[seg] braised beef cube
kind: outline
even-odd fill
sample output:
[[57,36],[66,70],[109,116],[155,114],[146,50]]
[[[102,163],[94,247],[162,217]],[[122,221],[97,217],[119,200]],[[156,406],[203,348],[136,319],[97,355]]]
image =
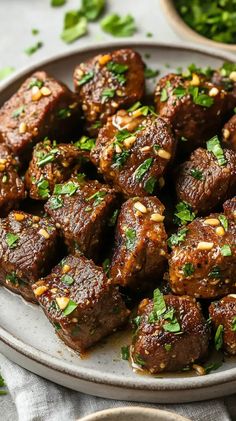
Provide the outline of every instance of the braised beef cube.
[[45,205],[45,210],[50,216],[52,220],[60,230],[70,253],[81,252],[87,257],[98,260],[98,254],[102,247],[107,228],[108,222],[117,205],[117,195],[115,190],[106,185],[100,183],[96,180],[90,181],[72,179],[66,183],[55,186],[54,193]]
[[224,145],[228,148],[231,149],[236,152],[236,115],[232,116],[229,121],[224,125],[223,130],[222,132]]
[[9,289],[23,296],[26,300],[35,301],[34,295],[32,291],[32,284],[38,280],[40,276],[45,276],[50,270],[56,262],[57,248],[57,233],[56,229],[46,218],[42,218],[28,214],[22,211],[12,211],[7,218],[0,220],[0,282]]
[[187,202],[195,212],[204,213],[210,212],[212,210],[218,205],[222,204],[224,200],[230,197],[236,193],[236,153],[229,150],[222,150],[216,136],[213,140],[218,152],[220,151],[220,155],[215,156],[213,152],[208,151],[202,148],[197,149],[191,154],[190,159],[181,165],[177,173],[176,184],[176,192],[178,200],[181,201]]
[[236,294],[231,294],[221,299],[220,301],[211,303],[209,310],[209,314],[214,328],[215,334],[215,346],[217,350],[223,348],[228,354],[232,355],[236,355]]
[[76,257],[71,255],[62,260],[61,264],[55,267],[50,275],[34,284],[33,289],[35,296],[44,310],[46,315],[56,328],[56,332],[61,339],[69,346],[77,351],[83,351],[98,342],[99,340],[113,332],[125,322],[129,314],[117,289],[106,276],[102,269],[96,266],[92,261],[80,256]]
[[232,220],[236,221],[236,196],[231,199],[227,200],[223,205],[225,215],[229,218],[234,219]]
[[0,110],[0,141],[6,143],[15,154],[20,155],[23,160],[28,158],[29,152],[34,144],[48,136],[48,137],[60,139],[64,140],[69,137],[78,123],[78,106],[76,100],[76,96],[63,84],[57,81],[42,71],[38,71],[28,78],[26,80],[19,89],[3,106]]
[[232,112],[234,108],[236,105],[236,81],[235,64],[233,63],[224,63],[222,67],[214,72],[211,80],[213,84],[217,87],[223,88],[227,93],[227,102],[228,110]]
[[7,146],[3,144],[0,144],[0,217],[5,216],[12,208],[16,209],[19,205],[20,201],[25,198],[25,191],[24,184],[18,174],[18,167],[19,163],[17,158],[13,156]]
[[236,226],[235,222],[229,219],[223,214],[212,214],[207,217],[196,219],[169,239],[169,243],[173,248],[169,261],[170,286],[173,292],[179,295],[187,294],[194,297],[207,299],[221,297],[229,293],[236,291],[235,280],[236,250]]
[[185,77],[175,74],[169,74],[161,78],[157,85],[155,93],[156,112],[162,117],[167,119],[172,125],[175,134],[179,141],[179,148],[181,152],[185,151],[190,152],[199,146],[203,146],[206,140],[213,136],[221,128],[228,111],[227,104],[228,94],[223,88],[217,87],[201,74],[192,74],[191,78]]
[[152,110],[145,106],[133,111],[127,111],[121,110],[114,116],[108,119],[107,124],[100,130],[95,146],[91,152],[91,159],[107,182],[110,182],[126,196],[142,196],[151,195],[164,184],[163,176],[171,161],[174,156],[176,143],[171,131],[170,125],[163,120],[152,114]]
[[186,296],[181,297],[170,295],[163,296],[159,290],[154,290],[154,300],[144,299],[139,306],[138,315],[139,325],[134,335],[131,350],[132,363],[135,368],[144,369],[152,373],[179,371],[206,356],[208,348],[210,332],[206,321],[203,316],[200,305],[193,298]]
[[131,105],[143,97],[145,84],[144,73],[144,64],[139,54],[130,49],[122,49],[103,55],[99,55],[77,66],[74,73],[74,85],[79,97],[79,101],[82,107],[87,123],[88,129],[92,135],[97,133],[99,127],[106,122],[108,117],[116,112],[120,108]]
[[39,200],[47,199],[53,192],[55,185],[59,183],[62,183],[69,179],[76,166],[79,168],[81,153],[76,146],[69,144],[57,144],[55,141],[45,140],[39,143],[34,147],[33,156],[25,176],[26,187],[29,191],[29,194],[32,199]]
[[156,197],[137,197],[128,200],[122,206],[117,222],[114,253],[111,261],[110,274],[114,282],[122,286],[130,288],[136,291],[148,289],[156,285],[164,270],[164,265],[167,258],[167,237],[163,223],[164,217],[163,215],[164,207]]

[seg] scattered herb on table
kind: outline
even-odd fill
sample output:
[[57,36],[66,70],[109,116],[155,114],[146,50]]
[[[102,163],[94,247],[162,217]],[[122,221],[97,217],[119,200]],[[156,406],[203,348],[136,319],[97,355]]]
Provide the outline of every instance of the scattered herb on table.
[[81,11],[88,20],[89,21],[96,21],[103,11],[105,7],[105,0],[82,0],[82,6]]
[[10,66],[6,66],[0,69],[0,81],[4,79],[14,72],[15,70],[16,69]]
[[38,35],[40,31],[38,29],[34,28],[33,27],[31,31],[32,35]]
[[42,48],[43,44],[41,41],[38,41],[38,42],[30,47],[29,46],[26,50],[25,48],[25,53],[30,56],[31,55],[35,53],[41,48]]
[[[2,376],[0,374],[0,386],[1,388],[6,386],[5,382]],[[7,393],[7,391],[3,389],[0,390],[0,395],[6,395]]]
[[80,11],[69,11],[65,14],[64,21],[64,26],[61,35],[62,40],[67,43],[71,43],[73,42],[87,33],[87,19],[86,17],[82,15]]
[[66,4],[66,0],[51,0],[51,6],[54,7],[58,7],[62,6]]
[[102,30],[116,37],[129,37],[133,35],[136,31],[136,27],[134,19],[131,15],[121,16],[117,14],[113,13],[105,17],[101,22],[101,26]]
[[153,69],[146,67],[144,71],[145,78],[148,79],[154,78],[158,76],[160,72],[159,70],[155,69]]

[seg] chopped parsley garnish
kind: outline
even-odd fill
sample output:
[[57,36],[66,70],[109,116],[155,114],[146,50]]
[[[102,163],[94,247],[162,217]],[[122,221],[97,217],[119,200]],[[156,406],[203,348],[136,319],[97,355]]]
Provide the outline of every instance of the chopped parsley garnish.
[[219,215],[218,218],[221,224],[225,230],[226,232],[228,229],[228,220],[226,216],[224,215]]
[[140,326],[142,318],[141,316],[136,316],[136,317],[132,319],[132,323],[134,326],[136,330],[139,326]]
[[5,280],[10,282],[15,285],[18,285],[23,282],[16,274],[15,272],[10,272],[12,273],[8,273],[6,276]]
[[187,228],[182,228],[184,229],[180,229],[177,233],[171,235],[169,239],[168,238],[168,243],[169,247],[172,247],[177,245],[185,240],[188,230]]
[[191,263],[186,263],[182,266],[182,270],[185,277],[189,277],[190,276],[195,272],[195,268],[193,264]]
[[113,157],[113,162],[112,167],[120,169],[125,163],[130,155],[130,151],[128,150],[124,150],[120,153],[116,153]]
[[223,245],[220,249],[222,255],[226,257],[227,256],[231,256],[232,254],[231,247],[228,245]]
[[44,44],[40,41],[37,42],[37,43],[30,47],[26,49],[25,48],[25,53],[30,56],[31,55],[38,51],[43,45]]
[[174,95],[179,99],[180,99],[186,95],[187,93],[186,88],[184,87],[179,86],[177,87],[173,90],[173,95]]
[[72,300],[69,300],[68,305],[66,307],[63,311],[63,315],[66,316],[70,315],[77,307],[79,305]]
[[68,108],[64,108],[60,109],[57,113],[58,118],[63,120],[64,119],[69,118],[71,115],[71,110]]
[[35,86],[36,86],[40,89],[44,84],[45,83],[41,80],[34,78],[32,78],[32,79],[29,85],[28,84],[28,89],[30,89]]
[[195,214],[191,209],[190,205],[185,202],[179,202],[176,206],[176,212],[174,213],[175,217],[174,219],[177,224],[180,225],[184,225],[188,223],[189,222],[193,221],[196,215]]
[[136,239],[136,233],[135,229],[131,228],[127,228],[125,231],[126,241],[126,249],[128,250],[132,250],[134,247]]
[[15,68],[11,67],[12,66],[7,66],[5,67],[0,69],[0,81],[4,79],[9,76],[9,75],[15,71]]
[[92,79],[93,79],[94,75],[94,73],[92,70],[88,72],[83,75],[81,79],[78,79],[80,80],[76,83],[80,86],[86,84],[88,82]]
[[54,7],[58,7],[62,6],[66,4],[66,0],[51,0],[51,6]]
[[54,322],[55,331],[57,331],[61,329],[61,327],[59,323]]
[[101,22],[101,26],[102,30],[116,37],[127,37],[131,36],[135,33],[136,29],[136,27],[134,19],[131,15],[121,16],[117,14],[113,13],[105,17]]
[[83,173],[77,173],[77,180],[79,183],[83,183],[85,181],[86,177],[87,176]]
[[160,290],[158,288],[154,290],[153,299],[153,310],[150,314],[148,318],[148,322],[150,323],[154,323],[158,321],[159,320],[164,319],[165,321],[163,325],[163,329],[168,332],[177,333],[181,331],[181,327],[175,315],[175,311],[174,308],[167,308],[164,297]]
[[116,222],[118,217],[119,211],[118,209],[115,209],[113,213],[108,222],[108,226],[112,227],[115,226]]
[[[1,388],[3,387],[7,386],[6,385],[2,376],[0,374],[0,386]],[[0,395],[5,395],[8,393],[6,392],[8,391],[4,390],[1,389],[0,391]]]
[[49,198],[48,197],[50,192],[49,187],[49,183],[47,179],[41,178],[36,184],[39,196],[43,199]]
[[55,210],[61,208],[63,205],[63,201],[61,197],[59,196],[54,197],[56,196],[52,197],[51,198],[49,204],[50,209]]
[[172,344],[166,344],[168,343],[164,344],[164,347],[167,352],[171,351],[172,347]]
[[18,242],[20,238],[18,235],[14,234],[9,232],[9,233],[6,234],[6,242],[9,248],[11,248],[11,249],[16,247]]
[[106,102],[106,100],[108,100],[110,98],[114,98],[115,94],[115,89],[111,88],[105,88],[102,92],[101,96],[102,100],[102,102]]
[[63,30],[61,34],[61,38],[64,42],[68,43],[72,43],[73,42],[87,33],[87,18],[82,15],[80,11],[71,10],[73,11],[69,11],[65,14],[64,21],[64,25]]
[[100,16],[103,11],[105,7],[105,0],[82,0],[82,6],[81,11],[88,20],[89,21],[94,21]]
[[198,67],[193,63],[191,64],[190,64],[184,72],[182,71],[180,72],[184,78],[191,78],[193,73],[198,74],[204,75],[205,76],[209,78],[213,75],[214,71],[210,66],[208,66],[204,68]]
[[31,33],[32,31],[32,35],[38,35],[39,34],[39,30],[35,28],[32,28]]
[[214,99],[204,92],[203,93],[203,89],[195,86],[191,86],[187,88],[189,93],[192,97],[193,101],[196,105],[200,105],[200,106],[209,108],[210,107],[214,104]]
[[152,194],[153,194],[154,191],[157,183],[157,181],[156,177],[152,176],[146,180],[144,185],[144,189],[147,193]]
[[134,177],[137,181],[141,181],[144,175],[147,173],[153,162],[153,158],[148,158],[141,164],[139,166],[135,171],[134,173]]
[[71,196],[77,191],[78,187],[78,185],[71,181],[68,182],[64,184],[56,184],[54,188],[53,194],[56,195],[67,195]]
[[202,181],[204,177],[203,176],[203,172],[200,170],[196,168],[194,168],[190,170],[190,175],[197,180]]
[[146,67],[144,71],[145,78],[148,79],[154,78],[158,76],[160,72],[159,70],[156,70]]
[[207,150],[213,154],[216,158],[218,163],[220,166],[223,166],[228,163],[225,157],[224,152],[221,146],[218,136],[214,136],[214,137],[207,141]]
[[162,102],[166,102],[168,98],[168,93],[166,88],[163,88],[161,91],[160,101]]
[[91,151],[95,145],[96,142],[95,139],[89,137],[84,135],[79,140],[74,143],[75,146],[82,150]]
[[110,266],[110,259],[108,258],[106,258],[103,262],[102,266],[104,271],[107,276],[109,276]]
[[67,285],[72,285],[75,281],[70,275],[66,274],[62,276],[61,279],[62,282]]
[[185,142],[189,141],[188,140],[186,137],[182,136],[180,137],[180,141]]
[[86,197],[86,201],[94,200],[93,205],[96,206],[100,204],[104,199],[107,194],[107,192],[105,191],[99,191],[95,193],[94,194],[87,198]]
[[41,167],[45,165],[54,161],[56,157],[56,156],[59,151],[56,147],[55,149],[50,149],[52,150],[48,153],[42,156],[37,162],[38,167]]
[[136,110],[142,106],[141,102],[139,101],[138,101],[134,103],[131,107],[127,109],[128,112],[132,112]]
[[165,313],[166,309],[166,305],[163,294],[161,292],[158,288],[154,290],[153,297],[153,311],[155,312],[155,316],[158,317],[164,313]]
[[92,129],[97,129],[102,127],[102,123],[99,121],[95,121],[91,126]]
[[120,63],[112,61],[109,61],[107,64],[107,69],[113,73],[113,74],[118,75],[116,74],[121,74],[125,73],[128,69],[129,68],[128,65],[127,65]]
[[24,111],[25,110],[24,106],[22,106],[18,108],[12,113],[12,117],[15,118],[19,117]]
[[216,266],[214,267],[213,267],[211,271],[208,273],[208,277],[212,279],[221,279],[222,275],[221,272],[221,268],[217,266]]
[[121,358],[124,360],[129,360],[130,354],[129,346],[122,346],[121,349]]
[[222,362],[214,362],[212,363],[211,363],[204,365],[205,373],[208,374],[212,371],[215,370],[216,370],[220,367],[222,366]]
[[142,366],[146,366],[144,365],[146,364],[144,360],[140,354],[135,354],[134,358],[134,362],[138,365],[142,367]]
[[181,331],[181,328],[179,323],[176,318],[175,316],[173,319],[174,320],[171,320],[163,325],[163,329],[168,332],[175,333],[177,333]]
[[234,332],[236,332],[236,316],[235,316],[232,321],[231,330]]
[[217,328],[215,335],[214,341],[216,350],[218,351],[222,348],[223,344],[223,336],[224,328],[222,324],[220,324]]

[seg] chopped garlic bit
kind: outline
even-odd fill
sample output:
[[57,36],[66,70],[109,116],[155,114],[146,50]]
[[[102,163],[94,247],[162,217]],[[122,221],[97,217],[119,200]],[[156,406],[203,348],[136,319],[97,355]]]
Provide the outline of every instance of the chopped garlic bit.
[[41,229],[40,229],[38,233],[46,239],[49,239],[50,236],[48,232],[43,228]]
[[153,221],[158,222],[163,222],[163,221],[165,217],[162,215],[158,213],[154,213],[152,214],[150,219]]
[[225,233],[225,231],[223,227],[217,227],[216,230],[216,234],[219,236],[223,236]]
[[205,224],[213,226],[217,226],[220,225],[220,221],[216,218],[207,218],[209,219],[205,219],[204,222]]
[[49,289],[48,286],[44,285],[43,285],[41,286],[40,286],[33,290],[33,291],[36,296],[40,296]]
[[215,97],[219,92],[218,88],[214,87],[212,87],[209,91],[209,93],[208,93],[210,97]]
[[156,152],[157,155],[162,158],[168,160],[171,158],[171,154],[167,151],[163,149],[158,149]]
[[50,96],[52,92],[51,91],[50,89],[44,86],[44,88],[43,86],[40,90],[42,95],[45,96]]
[[145,213],[147,212],[147,208],[140,202],[139,201],[134,204],[134,208],[141,212],[141,213]]
[[208,242],[202,241],[198,243],[197,248],[199,250],[211,250],[213,248],[214,244],[213,242]]
[[67,297],[58,297],[57,296],[56,301],[60,309],[63,310],[66,308],[69,302],[69,298]]
[[20,134],[24,134],[27,130],[27,126],[25,122],[21,122],[19,126],[19,132]]

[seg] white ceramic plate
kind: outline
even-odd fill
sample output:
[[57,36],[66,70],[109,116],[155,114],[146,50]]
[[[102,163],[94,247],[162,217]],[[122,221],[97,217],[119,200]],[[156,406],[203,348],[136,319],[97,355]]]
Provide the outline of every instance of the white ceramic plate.
[[[169,375],[162,378],[158,378],[139,374],[133,372],[126,361],[120,359],[120,347],[130,342],[126,334],[116,334],[112,337],[106,339],[106,343],[99,345],[86,359],[82,359],[60,341],[56,336],[53,328],[44,315],[42,310],[38,306],[29,304],[2,287],[0,293],[0,351],[18,364],[40,375],[57,383],[82,392],[110,398],[127,400],[153,402],[183,402],[207,399],[221,396],[235,392],[236,386],[236,367],[235,360],[225,362],[221,368],[206,376]],[[200,66],[219,66],[224,59],[234,60],[234,56],[221,53],[210,53],[202,49],[191,50],[182,46],[177,47],[147,43],[134,42],[120,44],[116,43],[82,49],[78,52],[55,57],[51,60],[42,62],[15,75],[2,85],[0,103],[4,102],[17,88],[22,80],[30,73],[37,69],[44,69],[59,79],[72,86],[72,75],[75,65],[95,54],[124,46],[129,46],[138,50],[150,67],[161,69],[163,74],[175,69],[180,66],[185,66],[193,62]],[[153,89],[155,83],[151,81],[148,89]],[[147,55],[151,56],[146,60]]]
[[87,416],[80,419],[80,421],[190,421],[190,420],[175,413],[161,410],[157,409],[138,407],[119,407],[121,408],[110,409],[97,412]]

